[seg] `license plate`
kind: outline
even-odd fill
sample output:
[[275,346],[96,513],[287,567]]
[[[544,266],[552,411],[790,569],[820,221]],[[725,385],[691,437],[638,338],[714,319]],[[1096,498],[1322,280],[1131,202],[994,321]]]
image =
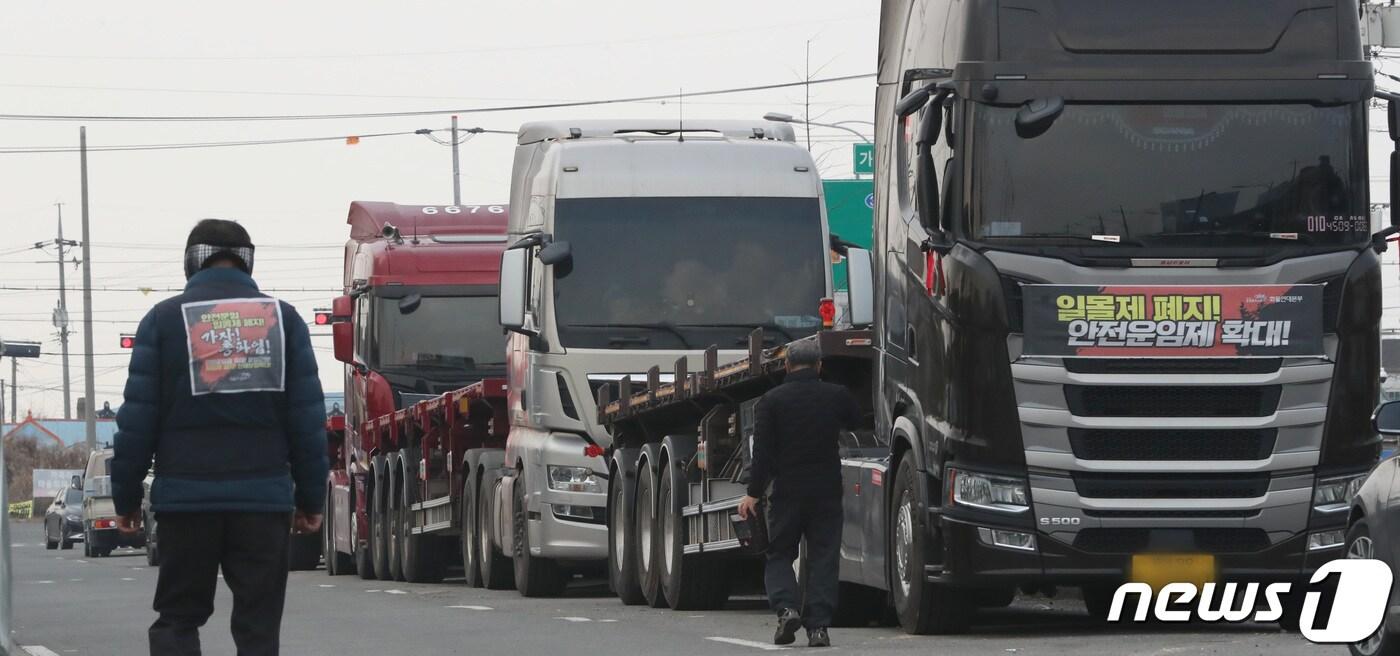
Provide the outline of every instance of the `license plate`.
[[1174,554],[1158,553],[1156,554],[1137,554],[1132,557],[1130,577],[1132,581],[1146,583],[1157,590],[1171,582],[1190,582],[1199,586],[1216,579],[1216,566],[1214,556],[1209,554]]

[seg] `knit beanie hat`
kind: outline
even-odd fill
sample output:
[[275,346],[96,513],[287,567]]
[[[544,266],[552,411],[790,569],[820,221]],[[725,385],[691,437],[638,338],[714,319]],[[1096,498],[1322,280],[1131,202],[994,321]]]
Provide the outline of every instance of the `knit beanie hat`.
[[223,256],[234,260],[238,268],[251,275],[253,266],[254,247],[246,230],[239,224],[233,221],[217,219],[202,219],[191,231],[188,237],[185,251],[184,266],[187,279],[204,268],[215,256]]

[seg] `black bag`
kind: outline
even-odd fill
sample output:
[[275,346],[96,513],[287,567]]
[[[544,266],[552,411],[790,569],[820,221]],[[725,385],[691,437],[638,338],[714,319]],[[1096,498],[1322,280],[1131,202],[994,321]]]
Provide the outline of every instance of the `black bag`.
[[760,507],[749,519],[743,519],[737,512],[731,513],[729,517],[742,549],[746,552],[752,554],[766,553],[769,545],[769,538],[765,519],[763,511]]

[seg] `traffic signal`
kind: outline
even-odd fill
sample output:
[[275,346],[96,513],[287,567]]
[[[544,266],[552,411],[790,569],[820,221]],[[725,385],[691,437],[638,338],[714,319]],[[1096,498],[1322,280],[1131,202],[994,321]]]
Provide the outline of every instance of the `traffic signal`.
[[134,348],[135,342],[135,338],[134,334],[120,334],[120,347],[123,349],[130,349]]
[[314,323],[319,326],[330,325],[332,322],[332,311],[329,309],[316,309],[314,316]]

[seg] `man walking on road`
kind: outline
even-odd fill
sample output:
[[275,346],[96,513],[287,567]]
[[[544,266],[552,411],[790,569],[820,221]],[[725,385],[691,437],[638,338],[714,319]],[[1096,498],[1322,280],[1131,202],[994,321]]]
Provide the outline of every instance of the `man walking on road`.
[[188,237],[184,265],[188,281],[183,293],[157,304],[142,320],[136,333],[111,465],[111,486],[122,532],[140,531],[143,482],[154,458],[156,477],[151,487],[151,509],[157,514],[162,560],[153,606],[159,617],[148,631],[152,656],[200,654],[198,629],[210,618],[220,569],[234,596],[230,629],[240,656],[277,655],[286,586],[289,532],[319,531],[327,469],[323,395],[307,327],[291,305],[261,293],[251,276],[254,247],[244,227],[229,220],[200,220]]
[[[857,401],[844,387],[820,381],[821,354],[818,342],[805,341],[792,344],[787,351],[785,383],[766,393],[756,405],[751,471],[746,496],[740,501],[739,514],[746,518],[756,515],[759,501],[772,483],[767,514],[769,541],[764,581],[771,606],[780,618],[773,642],[779,646],[793,643],[798,626],[806,626],[810,647],[830,646],[828,631],[837,599],[842,521],[842,486],[839,452],[839,430],[857,428],[863,415]],[[805,536],[807,553],[805,602],[792,566]]]

